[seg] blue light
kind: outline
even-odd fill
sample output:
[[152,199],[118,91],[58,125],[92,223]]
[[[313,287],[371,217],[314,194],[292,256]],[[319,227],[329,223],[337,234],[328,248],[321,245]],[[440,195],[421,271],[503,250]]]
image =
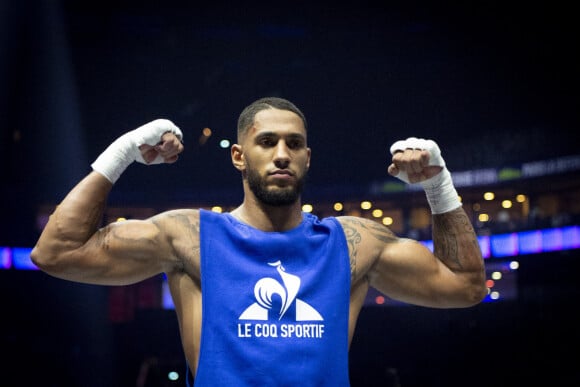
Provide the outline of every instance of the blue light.
[[11,249],[8,247],[0,247],[0,269],[9,269],[11,266]]
[[517,233],[512,233],[506,234],[493,235],[490,237],[491,241],[491,252],[494,257],[503,257],[514,256],[518,254],[518,237]]
[[518,242],[520,254],[528,254],[541,253],[543,248],[542,239],[542,232],[539,230],[530,231],[522,232],[518,233],[519,238]]
[[570,226],[562,228],[562,249],[569,249],[580,248],[580,226]]
[[482,253],[482,257],[485,259],[489,258],[491,256],[490,237],[488,236],[479,236],[478,239],[478,243],[480,247]]
[[30,258],[30,254],[33,248],[22,248],[16,247],[12,249],[12,257],[13,265],[15,269],[26,270],[39,270],[37,266],[32,262]]
[[558,251],[562,250],[563,243],[562,240],[562,230],[559,228],[552,229],[542,230],[542,250],[546,252],[551,251]]

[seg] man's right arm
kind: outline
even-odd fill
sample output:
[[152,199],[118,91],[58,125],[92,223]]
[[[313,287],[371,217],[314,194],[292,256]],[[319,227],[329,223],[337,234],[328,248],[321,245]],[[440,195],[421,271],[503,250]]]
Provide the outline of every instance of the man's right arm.
[[[163,222],[163,217],[157,217],[147,220],[133,220],[113,223],[99,229],[108,196],[113,184],[127,166],[136,159],[140,158],[144,162],[174,162],[182,150],[181,137],[166,126],[168,120],[157,120],[119,138],[93,163],[93,171],[76,185],[57,207],[48,222],[31,254],[32,261],[42,270],[57,277],[80,282],[117,285],[137,282],[166,270],[175,258],[166,232],[162,232],[159,222]],[[147,142],[140,143],[142,138],[148,136]],[[150,126],[156,122],[155,128]]]

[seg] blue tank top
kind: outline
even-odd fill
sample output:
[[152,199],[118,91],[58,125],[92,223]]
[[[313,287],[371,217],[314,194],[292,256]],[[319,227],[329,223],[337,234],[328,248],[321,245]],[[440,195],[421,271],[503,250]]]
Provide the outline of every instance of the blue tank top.
[[303,213],[303,220],[299,226],[286,232],[264,232],[240,222],[230,214],[222,214],[200,210],[201,276],[203,307],[199,365],[194,382],[196,387],[235,386],[261,387],[274,386],[349,386],[348,361],[348,325],[350,286],[350,267],[346,240],[341,226],[335,218],[319,219],[311,214]]

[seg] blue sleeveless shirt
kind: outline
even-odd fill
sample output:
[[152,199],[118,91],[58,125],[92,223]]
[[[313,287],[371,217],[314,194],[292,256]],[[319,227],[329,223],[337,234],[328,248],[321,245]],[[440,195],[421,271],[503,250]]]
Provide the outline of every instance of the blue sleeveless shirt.
[[331,217],[320,220],[312,214],[303,213],[303,221],[294,229],[283,232],[264,232],[240,222],[231,215],[200,210],[201,274],[203,309],[199,363],[194,382],[196,387],[217,386],[235,387],[240,386],[262,387],[273,386],[349,386],[348,361],[348,325],[350,286],[350,267],[347,244],[342,227],[336,219]]

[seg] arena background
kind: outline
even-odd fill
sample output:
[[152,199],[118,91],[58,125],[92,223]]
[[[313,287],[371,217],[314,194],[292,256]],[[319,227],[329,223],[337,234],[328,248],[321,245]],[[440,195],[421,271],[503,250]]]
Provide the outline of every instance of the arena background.
[[[459,189],[473,216],[478,196],[489,189],[526,193],[539,208],[546,196],[557,206],[538,219],[531,210],[513,224],[489,226],[474,218],[481,235],[565,226],[578,226],[580,190],[579,168],[578,24],[571,6],[564,2],[364,2],[200,2],[4,0],[0,2],[0,160],[1,202],[0,247],[33,247],[48,214],[72,186],[89,171],[90,162],[117,136],[159,116],[171,119],[184,130],[186,151],[175,166],[132,166],[113,189],[108,218],[143,215],[180,206],[235,206],[242,198],[241,182],[219,141],[235,141],[236,118],[243,107],[261,96],[282,96],[295,102],[306,113],[314,159],[304,200],[324,209],[335,202],[382,201],[389,209],[404,208],[407,215],[424,200],[421,193],[388,191],[392,181],[385,175],[390,143],[413,135],[437,140],[451,171],[511,171],[541,161],[546,173],[488,184],[473,183]],[[363,310],[350,354],[352,386],[513,386],[535,382],[553,386],[578,386],[580,374],[571,354],[580,344],[577,323],[579,251],[575,246],[562,250],[487,259],[489,268],[517,260],[520,266],[510,284],[512,297],[463,310],[434,310],[404,305],[370,305]],[[58,280],[35,270],[1,269],[0,386],[179,386],[184,380],[168,381],[167,370],[185,370],[174,313],[162,304],[163,277],[125,288],[96,287]],[[211,136],[202,137],[203,128],[211,128]]]

